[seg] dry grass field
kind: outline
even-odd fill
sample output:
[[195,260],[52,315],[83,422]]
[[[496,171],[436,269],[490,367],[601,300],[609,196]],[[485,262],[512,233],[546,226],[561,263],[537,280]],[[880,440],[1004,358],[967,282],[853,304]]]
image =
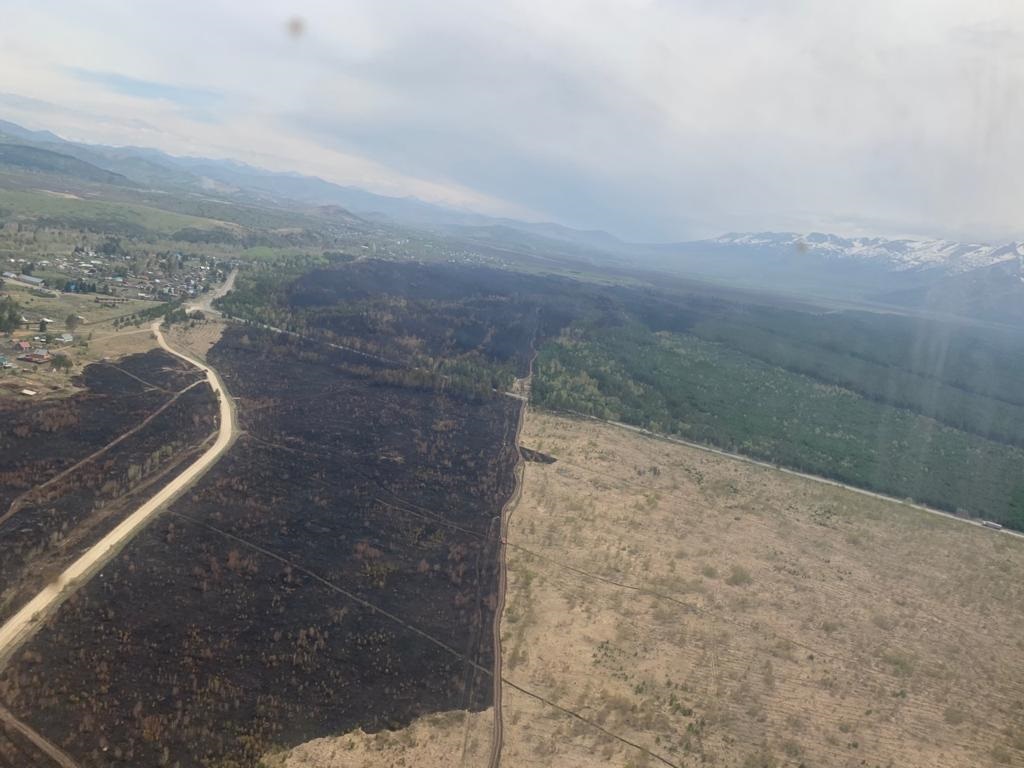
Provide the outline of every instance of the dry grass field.
[[[503,766],[663,765],[756,768],[1024,766],[1024,541],[862,495],[601,424],[530,412],[521,443],[557,458],[554,464],[527,463],[522,498],[512,515],[509,539],[509,594],[502,630],[505,679],[583,717],[587,723],[505,685]],[[468,734],[487,745],[491,713],[435,715],[399,733],[318,741],[278,758],[290,768],[378,765],[453,765]],[[481,765],[477,752],[469,751],[463,765]]]
[[[37,391],[37,398],[56,398],[69,396],[75,392],[74,378],[88,364],[102,360],[115,362],[123,357],[148,351],[158,345],[148,323],[140,328],[131,326],[118,330],[105,323],[83,337],[86,343],[69,345],[65,347],[52,346],[51,351],[67,355],[73,364],[67,372],[56,370],[49,364],[35,365],[13,359],[14,352],[6,351],[16,368],[0,370],[0,397],[24,397],[19,394],[22,389]],[[170,343],[176,348],[204,359],[206,353],[223,332],[224,324],[218,320],[202,323],[193,328],[175,327],[168,335]]]
[[[14,359],[10,361],[17,367],[0,371],[0,395],[16,395],[21,389],[26,388],[37,391],[39,397],[57,397],[68,396],[77,391],[72,380],[87,364],[103,360],[115,361],[126,356],[147,351],[157,346],[156,340],[148,325],[141,328],[129,327],[118,330],[108,323],[103,323],[84,333],[75,332],[84,342],[64,346],[50,345],[49,351],[66,355],[72,361],[72,366],[67,372],[55,370],[50,364],[35,365]],[[15,353],[6,351],[12,358]]]
[[492,710],[477,713],[451,711],[423,717],[405,729],[368,734],[360,730],[340,737],[328,737],[314,740],[290,750],[269,755],[263,759],[263,768],[445,768],[486,766],[490,749]]
[[33,294],[30,287],[9,280],[4,287],[4,292],[10,294],[12,298],[32,316],[43,315],[55,320],[52,330],[59,333],[64,331],[64,319],[71,313],[86,318],[81,330],[88,331],[90,327],[110,322],[113,318],[131,314],[139,310],[154,306],[160,302],[137,299],[131,299],[115,306],[103,306],[103,296],[95,294],[58,293],[52,296],[38,296]]
[[174,324],[165,336],[168,342],[173,348],[186,353],[202,361],[206,360],[207,353],[215,345],[222,335],[226,326],[226,322],[217,317],[210,317],[193,325],[189,324]]

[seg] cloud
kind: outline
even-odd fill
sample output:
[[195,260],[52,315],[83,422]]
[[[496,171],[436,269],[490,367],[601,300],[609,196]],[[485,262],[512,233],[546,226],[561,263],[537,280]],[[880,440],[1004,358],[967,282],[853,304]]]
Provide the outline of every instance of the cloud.
[[[67,113],[18,108],[37,127],[71,131],[83,139],[154,145],[169,151],[235,156],[393,194],[410,194],[492,212],[551,219],[645,239],[687,237],[741,229],[852,229],[867,221],[891,234],[932,232],[993,239],[1021,234],[1018,212],[1024,204],[1024,175],[1009,172],[1024,160],[1016,129],[1024,120],[1024,6],[999,0],[911,0],[813,1],[504,0],[490,3],[328,0],[252,5],[215,0],[183,10],[179,3],[157,2],[129,7],[100,0],[13,2],[0,35],[0,90],[66,107]],[[287,34],[287,22],[296,15],[307,22],[301,39]],[[108,118],[90,125],[89,114]]]
[[186,113],[197,119],[213,121],[214,110],[223,105],[225,98],[223,94],[204,89],[185,87],[150,81],[110,72],[100,72],[70,66],[67,70],[74,78],[84,82],[93,83],[117,93],[133,97],[170,102],[186,109]]

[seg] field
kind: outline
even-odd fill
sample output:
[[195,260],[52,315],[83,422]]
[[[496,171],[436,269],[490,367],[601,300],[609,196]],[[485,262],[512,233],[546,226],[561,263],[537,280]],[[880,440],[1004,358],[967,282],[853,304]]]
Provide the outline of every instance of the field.
[[[1024,647],[1023,587],[1015,577],[1024,565],[1024,542],[791,476],[588,422],[531,413],[522,441],[559,459],[555,464],[528,463],[523,498],[512,517],[509,604],[503,621],[507,677],[677,764],[851,766],[857,765],[944,766],[1019,764],[1024,758],[1024,677],[1016,660]],[[611,760],[636,763],[644,755],[565,717],[557,718],[514,690],[505,700],[506,738],[550,764],[580,765]]]
[[0,397],[16,395],[20,390],[26,388],[39,392],[41,397],[66,397],[75,394],[74,378],[86,365],[106,358],[112,360],[153,349],[156,345],[149,327],[129,325],[119,328],[113,322],[115,318],[123,317],[158,306],[157,301],[129,300],[116,307],[106,307],[96,302],[93,295],[66,294],[50,297],[33,295],[28,288],[8,282],[4,289],[19,305],[33,316],[44,316],[56,320],[48,329],[49,334],[58,335],[66,331],[65,320],[70,315],[82,316],[86,320],[71,331],[76,340],[69,344],[36,342],[32,338],[40,333],[37,328],[15,331],[12,340],[26,339],[35,346],[46,346],[52,353],[66,355],[72,366],[67,372],[54,370],[49,364],[36,365],[17,361],[15,352],[5,340],[0,354],[6,354],[16,369],[0,370]]
[[[522,499],[512,513],[509,541],[509,593],[501,630],[505,673],[503,766],[664,765],[702,765],[743,768],[893,766],[948,768],[1024,765],[1024,675],[1017,660],[1024,649],[1023,587],[1016,577],[1024,566],[1024,541],[907,508],[605,425],[530,411],[521,441],[557,459],[554,463],[527,463]],[[453,712],[424,719],[407,730],[318,741],[268,759],[268,764],[299,768],[355,766],[450,765],[466,744],[485,745],[469,756],[486,755],[490,712],[471,715]]]
[[104,306],[96,300],[104,298],[96,294],[85,294],[63,293],[53,296],[35,296],[29,288],[12,281],[5,284],[4,289],[20,306],[34,314],[44,315],[56,320],[51,330],[58,333],[63,332],[65,319],[71,314],[78,315],[86,319],[79,327],[86,334],[95,326],[109,323],[113,318],[127,315],[157,305],[158,302],[135,299],[129,299],[114,307]]
[[36,191],[0,189],[0,208],[8,219],[14,221],[25,219],[47,226],[69,229],[100,229],[114,233],[171,233],[188,228],[209,228],[226,225],[222,222],[205,217],[182,214],[149,206],[123,202],[113,202],[72,198]]
[[202,361],[206,361],[208,354],[220,339],[227,327],[225,322],[214,316],[210,316],[206,319],[198,322],[182,323],[174,324],[164,332],[169,344],[174,348]]

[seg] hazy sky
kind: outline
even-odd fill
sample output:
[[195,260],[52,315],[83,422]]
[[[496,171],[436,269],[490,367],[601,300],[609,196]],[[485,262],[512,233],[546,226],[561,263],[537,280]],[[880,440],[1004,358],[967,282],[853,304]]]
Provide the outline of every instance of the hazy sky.
[[[172,153],[230,157],[279,170],[294,170],[392,195],[410,194],[475,210],[605,229],[635,239],[689,238],[731,230],[782,229],[1003,239],[1024,236],[1024,3],[1020,0],[698,0],[680,2],[550,0],[391,2],[384,0],[277,3],[0,0],[0,117],[79,140],[158,147]],[[302,18],[304,34],[289,35],[288,20]]]

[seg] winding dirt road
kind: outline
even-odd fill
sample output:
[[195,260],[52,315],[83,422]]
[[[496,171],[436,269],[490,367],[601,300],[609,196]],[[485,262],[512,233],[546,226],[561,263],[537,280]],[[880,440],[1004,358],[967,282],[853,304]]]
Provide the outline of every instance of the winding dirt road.
[[217,372],[208,366],[170,347],[163,336],[157,320],[151,328],[160,346],[166,351],[204,371],[209,384],[218,398],[220,424],[216,441],[209,449],[146,502],[82,555],[5,623],[0,629],[0,668],[4,665],[14,651],[23,644],[64,601],[108,563],[147,525],[159,514],[166,505],[194,484],[229,448],[237,434],[234,403]]

